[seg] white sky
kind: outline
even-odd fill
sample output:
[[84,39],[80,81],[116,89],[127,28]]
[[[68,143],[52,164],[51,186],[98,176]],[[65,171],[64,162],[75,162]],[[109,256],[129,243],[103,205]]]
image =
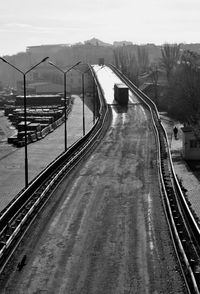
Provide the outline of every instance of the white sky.
[[20,51],[25,51],[27,46],[46,44],[61,44],[81,42],[95,37],[105,42],[113,43],[113,41],[131,41],[136,44],[153,43],[158,44],[179,42],[192,43],[200,43],[200,0],[36,0],[32,1],[26,0],[1,0],[0,7],[0,55],[14,54]]

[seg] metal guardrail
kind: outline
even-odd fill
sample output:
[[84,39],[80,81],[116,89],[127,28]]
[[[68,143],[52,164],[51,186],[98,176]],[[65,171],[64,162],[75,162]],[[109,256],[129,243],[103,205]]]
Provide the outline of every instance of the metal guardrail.
[[[161,122],[159,114],[156,106],[153,101],[138,88],[125,76],[113,65],[108,65],[122,80],[143,102],[146,106],[150,112],[153,120],[153,123],[159,149],[158,153],[159,165],[159,171],[161,183],[162,188],[165,196],[166,210],[167,215],[170,220],[170,225],[173,232],[172,233],[175,239],[176,245],[178,248],[177,256],[181,254],[181,258],[183,261],[186,268],[186,272],[182,269],[188,290],[191,293],[199,294],[199,279],[200,275],[199,272],[195,273],[191,266],[186,253],[182,245],[182,243],[178,234],[171,210],[169,201],[168,196],[168,192],[166,187],[162,169],[163,169],[161,162],[161,136],[163,136],[166,143],[167,156],[169,164],[171,175],[171,180],[172,180],[177,193],[185,214],[188,221],[197,241],[199,244],[200,238],[200,230],[198,225],[193,215],[190,210],[183,194],[174,170],[172,159],[170,151],[168,139],[166,131]],[[181,267],[182,267],[180,259],[179,260]]]
[[198,237],[199,243],[200,241],[200,229],[186,201],[181,188],[174,169],[170,150],[169,145],[168,137],[165,129],[161,122],[160,116],[158,112],[157,108],[154,102],[138,88],[120,72],[117,68],[112,65],[110,65],[111,68],[122,77],[123,77],[125,83],[126,82],[130,86],[140,95],[140,99],[142,98],[144,103],[146,104],[150,111],[154,119],[156,125],[160,124],[159,125],[163,132],[166,142],[167,140],[168,153],[170,164],[171,169],[178,193],[180,194],[180,199],[182,202],[187,213],[188,218],[190,219],[190,223],[196,233],[195,233]]
[[[66,165],[59,170],[54,178],[46,187],[38,198],[25,214],[19,224],[12,233],[3,246],[0,251],[0,259],[4,256],[4,252],[11,247],[14,240],[21,232],[21,228],[26,222],[28,218],[32,213],[34,209],[38,206],[44,195],[50,188],[53,182],[57,180],[62,170],[66,171],[71,161],[76,160],[82,156],[83,152],[89,149],[89,145],[95,141],[102,129],[107,115],[108,117],[108,110],[103,101],[103,92],[93,69],[90,67],[94,79],[97,86],[97,90],[101,101],[98,119],[92,129],[82,138],[57,158],[30,183],[29,187],[25,190],[16,198],[10,204],[0,216],[0,236],[4,228],[10,221],[19,209],[23,207],[37,188],[60,166],[66,161]],[[185,200],[174,171],[170,152],[168,146],[169,146],[166,132],[161,123],[158,111],[154,103],[132,83],[118,70],[113,66],[110,65],[114,72],[135,92],[140,96],[140,98],[144,103],[151,113],[158,143],[159,149],[159,158],[161,158],[160,134],[160,130],[158,130],[158,125],[161,130],[167,143],[169,161],[170,163],[173,179],[180,197],[181,201],[187,208],[185,209],[192,227],[193,225],[194,227],[195,234],[199,234],[199,229],[191,212]],[[191,293],[199,293],[195,277],[182,245],[174,224],[172,215],[170,215],[170,209],[168,209],[168,214],[171,219],[170,223],[173,227],[173,232],[182,255],[193,284],[193,289]],[[167,192],[162,174],[162,167],[159,165],[162,187],[167,200]],[[167,206],[171,206],[168,202]]]
[[[103,93],[95,74],[92,68],[90,67],[92,74],[96,84],[100,101],[100,105],[99,116],[96,122],[90,131],[83,137],[70,147],[67,151],[63,153],[59,156],[52,162],[31,182],[29,186],[10,203],[0,215],[0,264],[2,258],[3,262],[2,269],[5,265],[4,260],[7,253],[16,241],[17,237],[22,233],[21,229],[24,225],[28,226],[28,222],[34,210],[36,210],[42,201],[45,195],[50,189],[53,184],[59,179],[60,175],[67,171],[69,169],[73,167],[73,164],[81,160],[84,155],[92,148],[96,140],[102,132],[105,122],[108,118],[109,109],[107,105],[104,100]],[[56,175],[54,175],[46,185],[41,194],[35,199],[33,203],[28,204],[32,196],[37,189],[56,171]],[[7,229],[11,229],[11,233],[5,241],[1,238]],[[16,220],[17,225],[12,229],[9,224],[13,223],[13,219],[17,219]],[[18,224],[17,218],[19,211],[22,216]]]

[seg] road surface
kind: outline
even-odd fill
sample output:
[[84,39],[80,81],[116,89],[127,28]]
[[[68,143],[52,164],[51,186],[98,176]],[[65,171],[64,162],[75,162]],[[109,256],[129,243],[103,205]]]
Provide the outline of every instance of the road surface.
[[[105,136],[93,153],[69,177],[65,179],[54,193],[53,197],[46,210],[38,217],[37,221],[19,249],[0,282],[0,289],[4,289],[2,293],[36,293],[89,294],[128,294],[139,293],[152,294],[187,293],[183,281],[170,236],[163,207],[159,184],[156,158],[157,158],[155,139],[149,114],[142,106],[132,94],[128,109],[122,109],[116,105],[112,105],[112,123]],[[27,257],[27,264],[20,272],[16,270],[17,264],[25,253]],[[113,75],[106,69],[100,74],[107,76],[107,82]],[[109,89],[108,97],[112,100],[112,91]]]

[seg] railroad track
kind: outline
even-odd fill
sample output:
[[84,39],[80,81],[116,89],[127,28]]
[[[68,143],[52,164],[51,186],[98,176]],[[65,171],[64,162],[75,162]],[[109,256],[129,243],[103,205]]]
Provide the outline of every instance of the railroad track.
[[93,128],[82,138],[73,145],[65,152],[58,157],[29,184],[28,188],[21,192],[0,214],[0,273],[2,273],[5,267],[29,228],[41,209],[42,209],[52,195],[54,190],[63,178],[67,176],[70,172],[91,150],[98,142],[104,134],[109,124],[110,114],[111,111],[104,101],[102,90],[91,67],[92,74],[95,81],[100,102],[99,116]]
[[158,146],[158,165],[161,188],[166,216],[168,221],[173,242],[181,268],[187,287],[189,293],[200,293],[200,231],[199,226],[192,213],[183,194],[175,173],[173,166],[167,135],[165,130],[161,123],[158,111],[154,103],[142,92],[125,76],[115,67],[112,65],[108,65],[122,80],[135,95],[141,99],[151,113]]

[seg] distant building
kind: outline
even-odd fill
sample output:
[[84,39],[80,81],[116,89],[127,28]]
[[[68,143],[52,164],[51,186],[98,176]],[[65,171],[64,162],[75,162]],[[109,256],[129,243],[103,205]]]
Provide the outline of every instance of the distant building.
[[112,46],[112,44],[106,43],[96,38],[91,38],[93,39],[87,40],[83,43],[87,45],[99,46],[103,46],[107,47],[108,46]]
[[133,45],[133,43],[129,41],[114,41],[113,44],[113,46],[117,46],[115,47],[122,46]]
[[[60,66],[67,67],[68,65],[76,63],[77,61],[81,61],[82,63],[97,64],[100,57],[104,58],[105,63],[112,63],[114,59],[113,52],[113,47],[111,44],[105,43],[97,39],[93,38],[93,39],[87,41],[83,44],[70,45],[66,44],[49,45],[33,46],[27,47],[26,52],[29,58],[30,65],[33,65],[34,63],[47,56],[49,56],[50,60],[54,62]],[[45,64],[40,66],[37,70],[39,71]]]
[[32,82],[34,83],[29,83],[29,89],[32,89],[32,93],[39,94],[56,94],[62,92],[63,92],[63,85],[55,84],[56,83],[42,82]]
[[[31,106],[48,105],[46,106],[53,105],[62,105],[62,99],[61,95],[55,94],[57,95],[50,94],[52,95],[45,95],[47,94],[40,95],[34,94],[36,95],[27,95],[26,98],[27,106]],[[15,105],[18,106],[23,106],[24,104],[24,97],[23,95],[21,96],[16,96],[16,100]]]
[[200,160],[200,130],[196,131],[193,127],[189,126],[186,126],[181,129],[183,133],[183,137],[182,154],[184,159],[189,160]]
[[47,56],[51,57],[49,56],[56,54],[60,49],[70,46],[67,44],[51,44],[47,45],[44,45],[30,46],[26,48],[26,53],[31,54],[35,56],[39,55],[39,56],[43,55],[44,57]]
[[[64,90],[63,74],[57,70],[52,66],[48,64],[32,71],[31,72],[26,82],[26,86],[27,94],[53,94],[62,93]],[[87,64],[80,64],[80,66],[75,69],[73,69],[67,73],[66,78],[66,88],[67,94],[82,94],[82,77],[81,72],[85,72],[84,77],[84,84],[85,92],[93,92],[93,82],[91,74],[88,68]],[[23,81],[18,79],[17,84],[17,94],[22,96],[23,92]],[[71,64],[65,67],[59,66],[62,70],[65,70],[73,65]]]

